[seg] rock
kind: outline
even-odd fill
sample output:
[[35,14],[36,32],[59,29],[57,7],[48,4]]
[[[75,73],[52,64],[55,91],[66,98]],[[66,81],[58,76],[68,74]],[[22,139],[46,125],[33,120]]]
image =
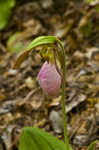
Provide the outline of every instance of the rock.
[[49,119],[51,122],[53,128],[56,133],[62,133],[63,130],[62,117],[60,113],[53,110],[53,112],[52,110],[49,116]]
[[73,144],[79,146],[83,146],[87,144],[88,140],[88,136],[86,135],[79,135],[75,136],[75,137],[73,141]]

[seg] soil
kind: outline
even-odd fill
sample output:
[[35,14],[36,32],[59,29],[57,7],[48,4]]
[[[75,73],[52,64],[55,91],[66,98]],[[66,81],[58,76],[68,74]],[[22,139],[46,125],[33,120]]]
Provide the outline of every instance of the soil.
[[[40,87],[37,81],[37,75],[44,61],[41,57],[39,51],[40,48],[35,49],[35,52],[30,54],[26,61],[24,61],[18,70],[14,70],[13,67],[18,56],[26,47],[30,41],[37,37],[41,35],[54,35],[58,37],[62,41],[65,48],[66,56],[67,71],[66,86],[66,103],[68,118],[68,134],[70,143],[72,147],[76,150],[87,150],[88,146],[92,141],[99,140],[99,31],[99,13],[96,8],[99,7],[99,4],[90,5],[84,1],[80,1],[78,0],[74,1],[54,0],[24,0],[26,1],[21,0],[16,2],[16,5],[12,11],[12,15],[7,26],[4,30],[0,32],[0,150],[18,150],[19,141],[19,137],[22,130],[24,126],[29,126],[38,127],[43,129],[53,135],[63,140],[63,129],[61,113],[61,94],[57,97],[52,97],[46,96]],[[16,34],[16,31],[18,34],[15,41],[9,42],[9,38]],[[16,51],[15,46],[21,43],[21,48]],[[96,146],[95,150],[99,150],[99,141]]]

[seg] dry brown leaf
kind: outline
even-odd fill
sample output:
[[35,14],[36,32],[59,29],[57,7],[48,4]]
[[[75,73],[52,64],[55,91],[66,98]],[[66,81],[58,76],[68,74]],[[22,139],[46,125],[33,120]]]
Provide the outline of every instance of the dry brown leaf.
[[0,102],[4,100],[6,98],[4,94],[1,92],[0,93]]

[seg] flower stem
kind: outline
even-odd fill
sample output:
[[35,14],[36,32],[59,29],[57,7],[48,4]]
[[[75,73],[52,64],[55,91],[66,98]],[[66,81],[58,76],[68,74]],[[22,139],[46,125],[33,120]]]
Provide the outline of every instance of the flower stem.
[[70,150],[69,142],[68,137],[67,124],[67,120],[66,105],[66,93],[65,95],[66,91],[66,58],[64,48],[60,40],[58,40],[58,42],[60,45],[62,49],[63,62],[62,65],[62,71],[63,75],[61,76],[63,76],[62,85],[62,115],[63,119],[64,133],[64,141],[66,146],[66,150]]
[[63,119],[64,133],[64,139],[66,146],[66,150],[69,150],[69,144],[68,137],[67,124],[67,117],[65,103],[66,98],[65,94],[66,90],[65,92],[65,81],[66,75],[65,77],[66,71],[65,72],[66,68],[63,68],[63,77],[62,90],[62,115]]

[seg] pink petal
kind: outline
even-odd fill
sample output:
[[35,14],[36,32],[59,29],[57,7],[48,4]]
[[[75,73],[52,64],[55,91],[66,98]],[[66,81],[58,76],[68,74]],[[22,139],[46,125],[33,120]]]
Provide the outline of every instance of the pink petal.
[[57,96],[59,94],[61,85],[61,77],[57,71],[55,65],[47,62],[47,61],[43,64],[42,68],[41,68],[39,73],[37,77],[38,79],[38,81],[41,87],[48,95],[53,96]]

